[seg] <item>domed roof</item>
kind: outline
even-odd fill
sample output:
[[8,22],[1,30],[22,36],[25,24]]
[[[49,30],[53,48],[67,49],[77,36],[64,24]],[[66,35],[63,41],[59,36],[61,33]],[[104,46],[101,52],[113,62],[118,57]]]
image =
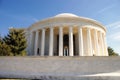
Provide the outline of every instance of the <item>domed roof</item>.
[[[73,22],[71,21],[75,22],[74,21],[78,22],[78,24],[80,24],[79,21],[82,22],[80,21],[85,22],[89,24],[90,23],[95,24],[101,27],[106,31],[105,27],[100,23],[97,21],[96,20],[84,17],[78,16],[74,14],[70,13],[62,13],[60,14],[59,14],[55,16],[42,20],[37,22],[33,24],[32,25],[31,27],[37,24],[42,24],[42,25],[47,23],[48,25],[51,24],[54,24],[55,22],[60,23],[61,22],[69,24],[68,22]],[[49,24],[48,24],[48,23],[49,23]]]
[[80,16],[74,15],[76,14],[66,13],[62,13],[55,16],[56,17],[78,17]]

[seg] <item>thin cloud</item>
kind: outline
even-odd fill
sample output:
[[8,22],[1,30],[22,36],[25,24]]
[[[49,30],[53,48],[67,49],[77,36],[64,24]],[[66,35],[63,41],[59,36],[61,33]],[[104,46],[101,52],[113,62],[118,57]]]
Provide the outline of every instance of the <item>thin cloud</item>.
[[36,18],[31,19],[36,22],[40,21]]
[[120,32],[116,32],[116,33],[109,35],[108,37],[113,40],[120,41]]
[[120,21],[119,21],[106,25],[107,28],[111,28],[116,29],[120,28]]
[[108,39],[116,41],[120,41],[120,30],[119,32],[120,28],[120,21],[116,21],[116,22],[106,25],[108,29]]
[[6,13],[8,12],[0,11],[0,15],[5,16],[11,18],[15,20],[28,21],[38,22],[39,21],[36,17],[35,19],[34,17],[29,15],[25,16],[21,15],[23,16],[19,15],[16,15],[8,13],[10,14]]
[[109,6],[108,6],[98,11],[97,14],[102,13],[116,6],[116,4],[114,4]]
[[103,14],[109,10],[111,10],[114,6],[115,8],[116,4],[112,4],[112,5],[107,6],[103,8],[96,12],[97,13],[91,16],[97,17],[97,15]]
[[120,28],[120,24],[116,26],[115,29]]

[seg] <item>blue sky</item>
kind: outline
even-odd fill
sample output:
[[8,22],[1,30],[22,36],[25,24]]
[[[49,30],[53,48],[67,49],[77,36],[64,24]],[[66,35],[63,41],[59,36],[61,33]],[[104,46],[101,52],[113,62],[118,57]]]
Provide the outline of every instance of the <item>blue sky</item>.
[[107,42],[108,46],[111,46],[116,52],[120,53],[120,0],[0,0],[0,34],[3,36],[7,34],[8,32],[8,28],[10,27],[21,28],[28,27],[33,23],[45,18],[51,17],[61,13],[72,13],[77,15],[80,16],[91,18],[96,20],[100,22],[104,25],[106,26],[107,30]]

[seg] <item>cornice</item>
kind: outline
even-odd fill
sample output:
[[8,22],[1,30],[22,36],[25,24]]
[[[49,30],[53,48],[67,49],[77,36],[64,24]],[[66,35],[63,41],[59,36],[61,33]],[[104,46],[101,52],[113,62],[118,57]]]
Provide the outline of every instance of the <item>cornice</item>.
[[40,21],[33,24],[29,27],[27,28],[30,29],[38,25],[38,26],[41,25],[41,26],[46,24],[47,25],[51,25],[55,23],[63,23],[61,22],[66,23],[71,23],[69,22],[73,23],[77,23],[82,22],[89,23],[99,26],[106,31],[106,29],[102,24],[95,20],[89,18],[81,17],[50,17],[52,18],[48,18]]

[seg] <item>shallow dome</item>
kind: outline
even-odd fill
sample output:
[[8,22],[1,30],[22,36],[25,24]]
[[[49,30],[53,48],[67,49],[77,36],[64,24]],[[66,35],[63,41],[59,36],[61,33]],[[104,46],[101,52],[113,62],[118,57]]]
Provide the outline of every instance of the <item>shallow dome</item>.
[[71,13],[62,13],[55,16],[56,17],[80,17],[76,15]]

